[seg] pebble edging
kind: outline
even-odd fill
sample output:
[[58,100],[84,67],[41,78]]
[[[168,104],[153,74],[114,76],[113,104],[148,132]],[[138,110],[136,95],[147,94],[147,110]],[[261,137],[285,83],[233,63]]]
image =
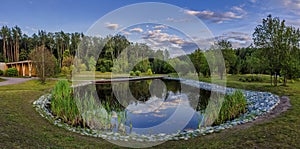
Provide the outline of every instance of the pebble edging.
[[[229,121],[217,126],[211,126],[198,129],[192,130],[171,134],[166,134],[162,133],[153,135],[140,135],[132,133],[128,135],[124,135],[116,132],[106,132],[84,128],[78,127],[76,128],[64,123],[59,119],[55,119],[48,107],[50,106],[51,102],[51,94],[43,95],[37,100],[33,102],[33,106],[40,115],[48,120],[55,125],[62,127],[70,131],[78,133],[89,136],[98,137],[109,140],[131,141],[146,142],[152,142],[174,140],[187,140],[201,135],[205,135],[210,134],[214,132],[218,132],[225,129],[231,128],[234,126],[242,124],[253,121],[258,118],[258,117],[270,112],[273,109],[279,104],[280,100],[279,96],[272,94],[268,92],[258,92],[243,90],[241,90],[246,98],[247,102],[247,112],[243,114],[239,117],[233,120]],[[238,89],[224,87],[213,84],[198,81],[179,78],[165,78],[172,80],[177,80],[181,81],[181,83],[195,87],[208,90],[219,91],[228,94],[232,93]],[[91,83],[83,83],[86,85]]]

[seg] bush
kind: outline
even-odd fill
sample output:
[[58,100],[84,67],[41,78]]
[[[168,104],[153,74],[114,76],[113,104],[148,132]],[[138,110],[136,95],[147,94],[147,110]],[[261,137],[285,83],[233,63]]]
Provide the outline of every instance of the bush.
[[6,73],[9,77],[18,76],[18,70],[15,68],[8,68]]
[[134,76],[135,75],[134,71],[131,71],[129,72],[130,76]]
[[239,90],[238,90],[233,93],[234,94],[226,95],[225,94],[224,100],[217,119],[215,120],[214,125],[218,125],[223,123],[229,120],[231,120],[246,112],[246,108],[247,102],[245,97],[243,93]]
[[4,75],[4,71],[2,70],[0,70],[0,76]]
[[153,74],[151,69],[148,69],[147,72],[148,75],[152,75]]
[[74,68],[74,66],[72,65],[69,67],[63,66],[61,69],[62,74],[66,76],[66,79],[70,80],[72,77],[72,72]]
[[239,81],[245,82],[247,80],[243,77],[239,78]]
[[295,80],[293,79],[292,78],[291,83],[295,83]]
[[86,71],[87,69],[86,65],[85,64],[81,64],[80,67],[80,71]]
[[141,71],[136,71],[135,74],[136,76],[140,76],[141,75]]
[[52,92],[51,109],[52,113],[58,118],[62,119],[65,122],[69,124],[74,125],[80,124],[82,120],[75,102],[73,96],[73,91],[71,87],[69,85],[68,81],[64,80],[61,80],[57,82]]
[[264,80],[260,77],[256,76],[242,76],[244,77],[240,77],[239,80],[239,81],[246,82],[261,82]]

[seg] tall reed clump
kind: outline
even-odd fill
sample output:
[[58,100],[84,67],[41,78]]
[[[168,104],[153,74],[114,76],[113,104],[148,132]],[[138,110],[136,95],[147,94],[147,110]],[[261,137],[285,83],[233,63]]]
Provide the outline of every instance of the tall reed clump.
[[76,103],[73,97],[73,90],[69,85],[69,83],[65,80],[61,80],[59,81],[58,81],[54,88],[52,92],[51,109],[52,113],[58,118],[60,118],[65,122],[72,125],[80,125],[82,122],[82,120],[77,107],[76,104]]
[[217,118],[214,122],[214,125],[218,125],[223,123],[229,120],[231,120],[246,112],[246,108],[247,102],[245,97],[242,91],[238,90],[233,93],[225,96],[224,98],[225,98],[221,108],[219,114]]

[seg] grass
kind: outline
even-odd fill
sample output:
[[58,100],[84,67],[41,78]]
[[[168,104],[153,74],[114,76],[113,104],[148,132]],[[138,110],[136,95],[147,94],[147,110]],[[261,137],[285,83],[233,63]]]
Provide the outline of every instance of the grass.
[[225,96],[224,98],[225,98],[221,108],[217,119],[215,120],[214,125],[219,125],[227,121],[227,120],[231,120],[238,117],[241,114],[246,112],[246,110],[247,102],[245,97],[241,91],[239,90],[238,90],[233,93]]
[[[103,139],[84,136],[66,130],[53,125],[39,115],[32,107],[32,102],[45,93],[49,93],[51,88],[53,88],[55,81],[47,82],[47,85],[40,85],[35,79],[21,84],[5,86],[0,86],[0,144],[1,148],[121,148],[110,143]],[[299,115],[300,111],[300,81],[295,81],[295,83],[289,83],[287,87],[281,86],[271,87],[267,81],[262,83],[252,82],[242,82],[238,81],[239,76],[227,76],[227,86],[243,89],[263,91],[268,91],[280,95],[287,95],[291,98],[292,109],[269,121],[254,125],[248,128],[243,129],[235,128],[225,130],[219,133],[215,133],[210,135],[197,137],[186,141],[169,141],[154,147],[159,148],[298,148],[300,144],[299,140],[300,136],[300,119]]]
[[58,81],[53,90],[52,93],[51,109],[54,114],[55,114],[57,118],[61,118],[63,121],[73,125],[74,126],[79,124],[82,122],[80,114],[76,105],[76,103],[73,96],[73,90],[70,86],[67,80],[61,80],[59,81]]

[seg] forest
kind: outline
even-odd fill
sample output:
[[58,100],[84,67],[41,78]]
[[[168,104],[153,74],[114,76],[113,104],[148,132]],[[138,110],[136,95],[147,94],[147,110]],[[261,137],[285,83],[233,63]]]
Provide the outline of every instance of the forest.
[[[75,67],[81,69],[77,71],[94,70],[104,72],[122,72],[137,71],[146,72],[150,69],[154,74],[166,74],[175,72],[174,66],[181,68],[183,74],[196,72],[189,72],[189,65],[186,60],[186,56],[190,59],[200,77],[209,77],[212,75],[219,75],[221,80],[224,74],[268,74],[271,78],[271,84],[277,85],[278,77],[283,77],[285,86],[288,79],[300,78],[300,33],[299,28],[286,25],[285,21],[270,15],[262,20],[261,24],[257,25],[252,35],[253,43],[248,47],[238,48],[234,49],[230,41],[222,40],[216,41],[214,46],[209,49],[195,49],[195,51],[185,56],[171,57],[167,49],[153,50],[147,44],[130,42],[124,35],[108,36],[104,38],[86,36],[82,33],[49,32],[41,30],[31,36],[24,34],[21,29],[17,26],[10,28],[6,26],[2,26],[0,33],[0,62],[11,62],[27,60],[34,58],[33,54],[35,50],[42,49],[50,52],[54,57],[55,66],[53,74],[57,74],[61,72],[70,72]],[[214,55],[215,50],[220,50],[223,55],[226,69],[218,68],[217,62],[213,62],[214,66],[208,65],[207,55]],[[79,56],[79,60],[74,58]],[[39,54],[39,52],[34,53]]]

